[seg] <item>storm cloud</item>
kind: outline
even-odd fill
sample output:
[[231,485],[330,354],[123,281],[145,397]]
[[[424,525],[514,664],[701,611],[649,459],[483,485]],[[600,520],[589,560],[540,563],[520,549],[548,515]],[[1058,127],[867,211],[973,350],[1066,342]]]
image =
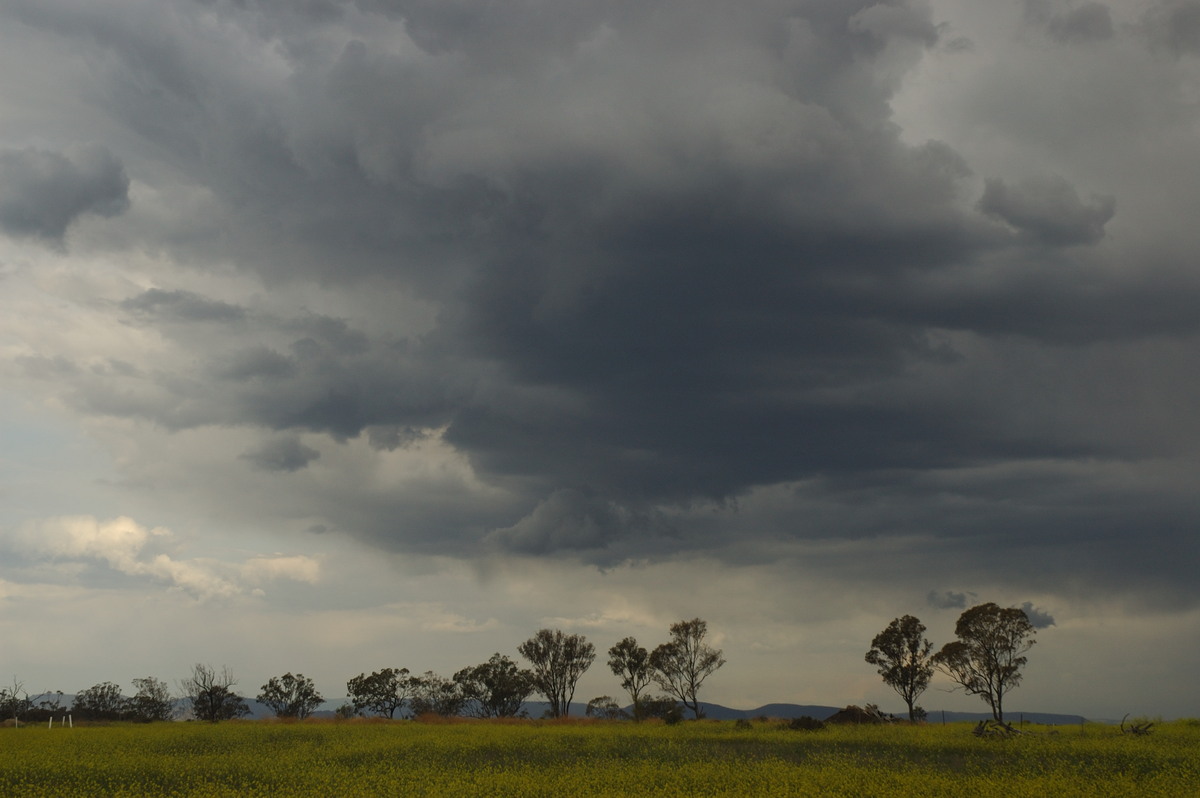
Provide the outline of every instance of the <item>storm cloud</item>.
[[293,472],[304,468],[320,456],[320,452],[304,444],[297,437],[283,437],[270,440],[258,447],[241,455],[246,460],[257,468],[269,471]]
[[[49,338],[21,349],[13,371],[81,416],[169,431],[228,430],[226,458],[262,479],[309,480],[295,517],[385,550],[575,558],[602,564],[705,553],[748,563],[823,541],[907,541],[926,558],[916,601],[937,581],[974,585],[976,576],[1037,588],[1068,572],[1073,590],[1096,591],[1115,579],[1168,605],[1200,602],[1186,567],[1197,546],[1186,530],[1200,515],[1187,480],[1195,474],[1198,327],[1194,229],[1177,218],[1194,198],[1195,163],[1167,146],[1192,133],[1196,110],[1181,99],[1190,73],[1189,4],[1028,3],[1004,15],[1006,42],[1028,60],[967,46],[949,5],[920,0],[528,3],[507,7],[485,2],[109,2],[92,5],[13,2],[3,16],[39,41],[72,43],[95,68],[76,77],[79,102],[112,133],[108,150],[7,149],[0,157],[0,222],[10,234],[58,240],[80,215],[127,216],[88,236],[97,253],[154,253],[162,262],[105,286],[88,311],[119,332],[120,352],[84,351]],[[961,66],[986,99],[954,95],[951,112],[919,81]],[[928,607],[957,609],[975,593],[928,592]],[[1168,147],[1125,150],[1143,134]],[[1135,100],[1143,115],[1111,111]],[[359,482],[340,483],[335,462]]]
[[36,237],[55,243],[61,243],[69,225],[82,215],[89,213],[113,218],[129,208],[129,180],[120,161],[102,146],[79,146],[62,153],[34,148],[0,150],[0,228],[11,235]]

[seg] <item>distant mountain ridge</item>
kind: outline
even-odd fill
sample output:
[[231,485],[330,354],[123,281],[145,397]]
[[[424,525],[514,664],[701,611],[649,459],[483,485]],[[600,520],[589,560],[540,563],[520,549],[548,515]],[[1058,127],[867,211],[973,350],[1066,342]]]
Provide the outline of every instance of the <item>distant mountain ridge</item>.
[[[762,717],[786,720],[805,716],[824,720],[844,708],[824,705],[800,705],[788,703],[770,703],[753,709],[741,710],[701,701],[700,705],[705,717],[712,720],[724,720],[753,719]],[[1077,725],[1086,721],[1082,715],[1035,712],[1009,711],[1005,713],[1006,720],[1012,723],[1024,722],[1045,725]],[[977,721],[991,719],[991,712],[960,712],[929,709],[927,719],[929,723]],[[528,717],[537,718],[543,716],[549,706],[546,702],[530,701],[522,705]],[[342,705],[345,701],[327,701],[313,715],[317,717],[331,717],[338,706]],[[251,717],[271,717],[270,709],[251,699],[248,703],[252,711]],[[570,706],[570,716],[575,717],[585,717],[586,704],[574,702]],[[907,718],[907,711],[894,712],[896,718]],[[691,717],[690,712],[685,712],[685,717]]]
[[[736,710],[721,705],[701,702],[701,708],[707,718],[721,720],[751,719],[761,717],[788,719],[805,716],[824,720],[844,708],[820,705],[800,705],[784,703],[773,703],[749,710]],[[1010,712],[1005,713],[1006,721],[1016,723],[1021,721],[1046,725],[1078,725],[1086,720],[1083,716],[1077,715],[1035,712]],[[993,718],[990,712],[974,713],[931,710],[926,718],[929,723],[945,722],[976,721]],[[893,713],[898,718],[907,718],[907,711]]]

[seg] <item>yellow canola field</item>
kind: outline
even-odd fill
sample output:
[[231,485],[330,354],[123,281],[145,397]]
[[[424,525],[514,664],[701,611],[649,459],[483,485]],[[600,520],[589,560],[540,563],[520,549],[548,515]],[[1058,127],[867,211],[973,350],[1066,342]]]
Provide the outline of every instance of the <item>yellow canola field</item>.
[[1161,724],[1148,736],[1122,735],[1117,728],[1094,725],[1045,729],[1006,740],[973,737],[970,725],[832,727],[817,732],[793,731],[768,721],[741,728],[727,722],[692,722],[676,725],[588,722],[440,723],[396,722],[240,722],[219,724],[175,723],[59,728],[0,728],[0,796],[564,796],[954,796],[1055,796],[1059,798],[1121,796],[1200,796],[1200,721]]

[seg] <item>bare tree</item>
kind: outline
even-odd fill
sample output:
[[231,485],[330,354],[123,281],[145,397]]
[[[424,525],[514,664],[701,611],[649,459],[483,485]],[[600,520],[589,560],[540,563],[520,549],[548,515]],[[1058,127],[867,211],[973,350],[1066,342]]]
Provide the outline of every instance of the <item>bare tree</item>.
[[726,662],[720,650],[714,650],[705,643],[708,623],[698,618],[687,621],[681,621],[669,627],[672,637],[670,641],[657,647],[650,655],[650,663],[655,671],[654,680],[664,690],[678,699],[693,712],[695,719],[702,716],[697,696],[703,681]]
[[568,635],[559,630],[542,629],[518,648],[519,653],[531,663],[535,689],[546,698],[550,705],[550,714],[554,717],[567,717],[578,680],[591,665],[595,657],[594,646],[581,635]]
[[13,719],[15,725],[20,725],[22,718],[32,709],[33,703],[24,687],[24,683],[14,677],[11,687],[0,688],[0,716]]
[[639,646],[634,637],[626,637],[608,650],[609,656],[608,664],[612,672],[621,679],[621,687],[629,693],[632,702],[634,719],[641,720],[644,715],[641,704],[641,693],[653,682],[654,670],[650,662],[650,653],[643,647]]
[[320,693],[316,690],[313,680],[298,673],[294,675],[289,672],[281,677],[273,677],[261,688],[262,692],[256,697],[257,701],[269,707],[277,717],[302,720],[310,715],[324,700]]
[[966,693],[979,695],[991,709],[995,720],[1003,724],[1003,696],[1017,686],[1022,678],[1021,670],[1027,662],[1025,655],[1036,642],[1032,639],[1036,631],[1025,612],[1019,608],[1002,608],[994,603],[987,603],[965,610],[957,621],[955,632],[958,640],[947,644],[931,658],[932,663],[962,687]]
[[224,666],[219,673],[211,666],[197,663],[194,667],[193,674],[180,683],[181,691],[190,702],[193,715],[196,719],[215,723],[222,720],[228,720],[249,715],[250,711],[244,699],[231,689],[237,682],[228,666]]
[[926,627],[914,616],[906,615],[894,620],[872,640],[871,648],[865,655],[866,662],[876,666],[885,683],[894,689],[906,702],[910,720],[917,720],[916,699],[926,690],[935,669],[931,661],[932,643],[923,637]]
[[394,719],[396,711],[403,708],[411,697],[413,685],[407,668],[385,668],[367,675],[361,674],[351,679],[347,684],[348,694],[356,712],[368,710],[375,714]]

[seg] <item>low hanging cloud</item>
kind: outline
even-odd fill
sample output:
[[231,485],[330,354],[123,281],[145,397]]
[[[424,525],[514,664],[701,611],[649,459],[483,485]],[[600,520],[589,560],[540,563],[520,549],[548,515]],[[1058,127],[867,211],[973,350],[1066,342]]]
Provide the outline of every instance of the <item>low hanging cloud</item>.
[[14,236],[33,237],[60,244],[72,222],[84,214],[112,217],[124,213],[129,207],[129,181],[121,162],[103,146],[83,146],[68,150],[64,153],[32,148],[16,150],[0,150],[0,230]]

